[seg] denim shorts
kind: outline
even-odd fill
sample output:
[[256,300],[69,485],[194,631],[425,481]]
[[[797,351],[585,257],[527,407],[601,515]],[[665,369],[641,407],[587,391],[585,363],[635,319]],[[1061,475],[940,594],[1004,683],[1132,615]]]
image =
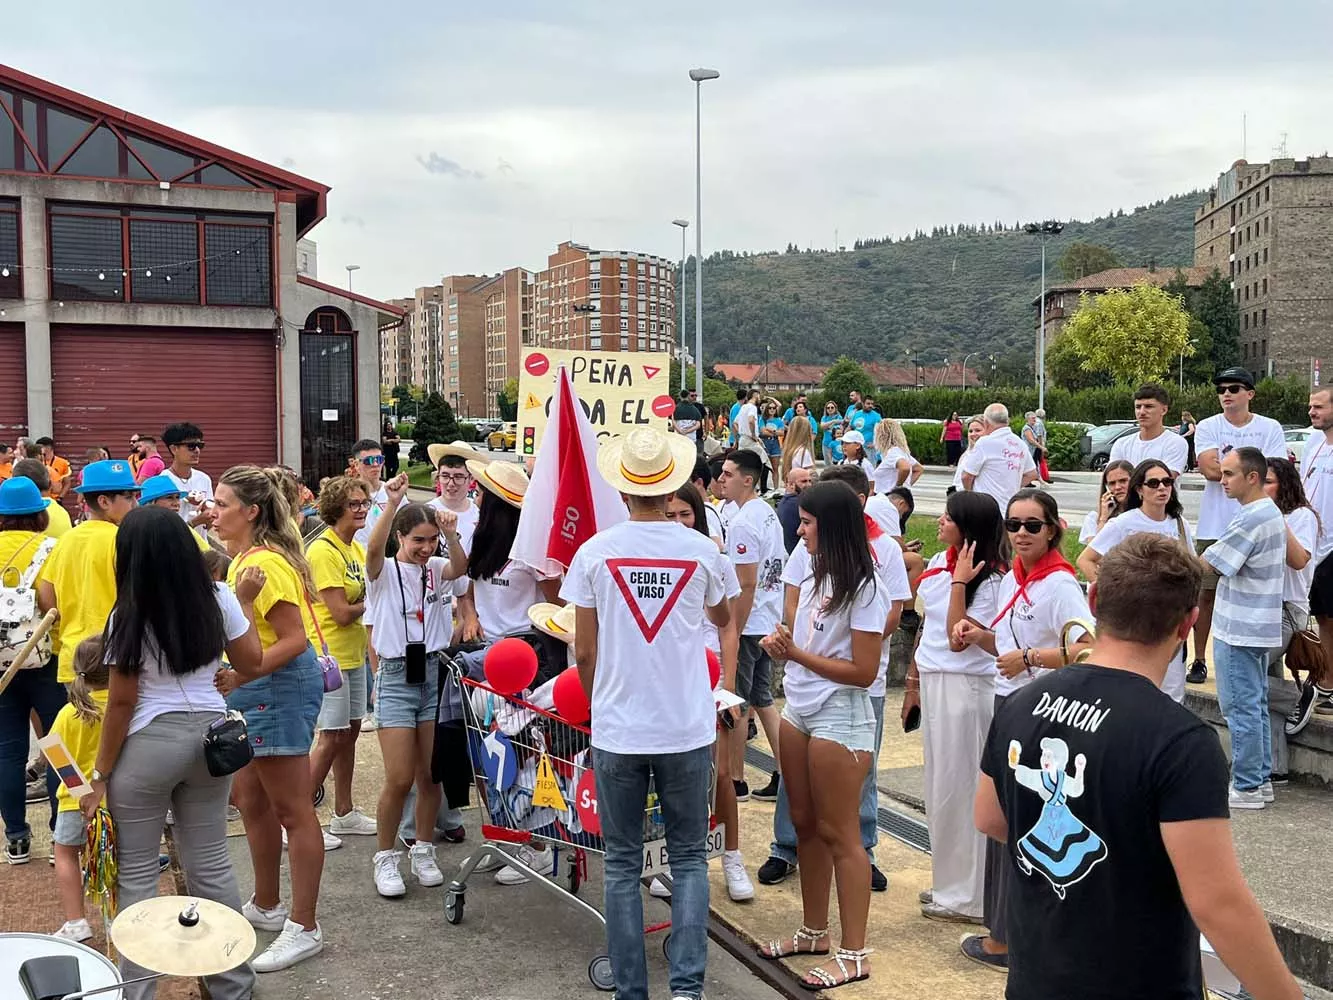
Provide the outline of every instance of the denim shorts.
[[342,669],[343,684],[338,690],[324,693],[322,706],[316,724],[317,731],[350,729],[351,720],[361,720],[367,711],[367,667],[363,665],[350,670]]
[[322,673],[313,648],[308,645],[303,652],[271,675],[240,685],[227,698],[228,708],[243,712],[255,756],[301,756],[309,753],[324,697]]
[[873,703],[866,688],[840,687],[831,694],[819,708],[807,714],[798,715],[789,703],[783,709],[782,718],[810,738],[838,743],[853,751],[875,752],[876,722]]
[[753,707],[766,707],[773,705],[772,682],[772,661],[768,654],[760,645],[759,637],[742,635],[739,639],[737,669],[736,693]]
[[414,728],[423,723],[435,722],[438,706],[438,680],[442,657],[439,652],[427,653],[425,680],[423,684],[407,684],[405,659],[381,657],[375,679],[374,694],[377,725],[379,729],[394,728]]
[[63,846],[80,847],[86,845],[87,833],[83,814],[79,809],[61,811],[57,813],[55,825],[52,835],[53,842]]

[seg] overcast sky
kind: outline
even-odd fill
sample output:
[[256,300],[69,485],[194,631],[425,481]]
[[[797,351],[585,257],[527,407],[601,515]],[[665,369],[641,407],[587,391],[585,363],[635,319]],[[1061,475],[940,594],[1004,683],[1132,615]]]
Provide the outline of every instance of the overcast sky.
[[10,5],[0,57],[18,68],[331,185],[328,218],[315,229],[321,279],[343,282],[345,264],[360,264],[355,288],[382,297],[403,295],[448,273],[541,267],[560,240],[678,256],[681,238],[671,219],[694,217],[694,86],[686,76],[690,66],[716,67],[722,78],[704,85],[704,252],[832,244],[945,223],[1093,216],[1209,185],[1242,151],[1242,113],[1248,113],[1248,159],[1267,160],[1285,131],[1291,155],[1319,154],[1333,146],[1326,96],[1333,87],[1333,5],[1311,0],[1268,5],[1228,0],[901,3],[896,0],[682,0],[628,4],[576,0],[479,3],[347,0],[114,5],[70,0]]

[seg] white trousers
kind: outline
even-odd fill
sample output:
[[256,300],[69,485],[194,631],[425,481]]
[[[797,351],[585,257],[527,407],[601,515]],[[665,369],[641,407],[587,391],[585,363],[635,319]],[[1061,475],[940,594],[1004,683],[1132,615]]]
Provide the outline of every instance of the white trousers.
[[985,837],[974,827],[973,808],[980,763],[994,710],[994,678],[989,676],[926,672],[920,675],[925,774],[925,800],[931,844],[934,903],[968,916],[983,916],[985,856]]

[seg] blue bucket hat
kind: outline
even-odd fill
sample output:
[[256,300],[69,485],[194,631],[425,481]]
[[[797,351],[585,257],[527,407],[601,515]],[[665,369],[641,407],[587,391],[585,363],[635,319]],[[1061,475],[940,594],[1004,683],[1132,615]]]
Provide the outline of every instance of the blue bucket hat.
[[133,474],[127,461],[121,460],[105,460],[88,464],[83,470],[82,481],[73,491],[81,493],[140,492],[140,486],[134,482]]
[[27,477],[11,477],[0,484],[0,516],[17,516],[30,515],[45,511],[53,501],[43,496],[34,482]]
[[139,499],[140,504],[148,504],[165,497],[172,496],[183,498],[188,494],[183,490],[167,474],[159,474],[146,479],[141,485],[141,491]]

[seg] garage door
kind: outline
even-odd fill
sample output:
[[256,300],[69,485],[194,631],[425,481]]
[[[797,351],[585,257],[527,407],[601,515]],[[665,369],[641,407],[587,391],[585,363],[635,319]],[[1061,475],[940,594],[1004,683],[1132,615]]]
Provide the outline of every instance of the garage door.
[[26,363],[25,356],[25,329],[22,323],[0,323],[0,435],[12,444],[16,437],[27,433]]
[[88,448],[104,444],[116,458],[126,455],[131,434],[148,431],[159,437],[165,426],[187,420],[203,429],[207,446],[199,466],[215,480],[230,466],[245,463],[272,464],[277,458],[275,350],[272,331],[53,326],[51,333],[55,438],[60,452],[80,467]]

